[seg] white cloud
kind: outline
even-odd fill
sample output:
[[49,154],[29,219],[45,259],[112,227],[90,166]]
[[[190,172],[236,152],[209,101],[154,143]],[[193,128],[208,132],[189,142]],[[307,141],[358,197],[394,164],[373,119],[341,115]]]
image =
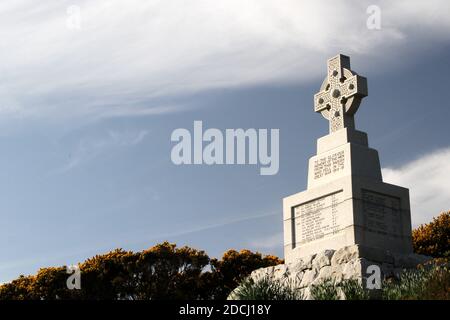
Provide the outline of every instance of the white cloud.
[[423,156],[399,168],[383,168],[383,175],[384,181],[390,183],[406,187],[410,189],[410,196],[412,216],[412,222],[414,227],[424,223],[428,223],[441,212],[450,209],[450,189],[448,185],[450,180],[450,148],[444,148]]
[[93,138],[82,138],[70,154],[70,159],[63,165],[51,172],[54,173],[64,173],[89,161],[97,157],[107,151],[116,148],[136,145],[142,142],[149,132],[148,130],[130,131],[118,131],[108,130],[105,136]]
[[129,107],[137,105],[151,110],[150,98],[213,88],[252,85],[264,82],[303,81],[324,75],[324,59],[340,51],[350,54],[368,56],[363,59],[375,70],[381,62],[403,61],[429,40],[448,41],[450,22],[447,15],[450,10],[450,4],[447,0],[379,2],[382,15],[382,30],[376,31],[366,29],[367,8],[373,1],[343,2],[284,0],[169,1],[118,1],[76,1],[81,10],[81,30],[67,28],[67,8],[75,3],[65,1],[42,4],[24,0],[1,1],[0,40],[0,113],[5,116],[36,117],[108,114],[111,110],[115,115],[137,114]]
[[265,237],[254,240],[249,243],[249,247],[254,248],[258,250],[265,249],[273,249],[282,247],[283,241],[283,234],[284,233],[280,232]]
[[214,229],[248,221],[265,218],[280,214],[277,212],[267,212],[269,213],[258,214],[252,215],[242,216],[238,218],[225,219],[212,223],[205,224],[198,226],[190,228],[185,226],[182,231],[178,231],[166,233],[162,233],[154,236],[149,239],[168,238],[175,237],[193,233],[202,232],[206,230]]

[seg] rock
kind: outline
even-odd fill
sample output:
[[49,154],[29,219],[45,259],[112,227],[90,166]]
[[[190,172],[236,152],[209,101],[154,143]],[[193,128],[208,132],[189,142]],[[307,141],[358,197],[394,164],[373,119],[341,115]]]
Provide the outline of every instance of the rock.
[[274,268],[276,267],[270,266],[272,267],[261,268],[253,271],[250,275],[251,279],[255,282],[256,282],[266,277],[273,278],[274,276]]
[[280,265],[276,265],[273,270],[273,277],[276,279],[280,279],[280,280],[288,276],[289,274],[289,272],[286,265],[284,264],[278,264]]
[[290,281],[293,286],[299,287],[301,283],[304,274],[303,270],[302,272],[295,273],[297,272],[290,273],[288,277],[287,276],[287,281]]
[[357,246],[356,245],[354,246],[350,246],[344,247],[336,251],[332,257],[331,262],[332,265],[344,264],[359,257],[359,250]]
[[353,261],[349,261],[344,264],[342,270],[342,275],[343,279],[351,279],[356,272],[356,270],[355,261],[351,260]]
[[321,268],[319,273],[318,278],[324,279],[328,278],[332,278],[333,267],[332,269],[332,267],[328,265]]
[[311,255],[304,257],[298,261],[299,262],[293,265],[292,270],[294,272],[301,272],[305,270],[313,268],[312,267],[312,263],[316,255],[314,254],[315,255]]
[[317,270],[316,269],[306,270],[302,278],[300,285],[301,288],[309,286],[314,280],[316,278],[317,274]]
[[331,265],[330,276],[333,279],[337,282],[341,282],[343,279],[343,265]]
[[367,259],[363,258],[358,258],[348,262],[344,265],[342,270],[343,278],[344,279],[360,279],[364,276],[365,276],[367,271],[367,267],[376,263],[368,261]]
[[312,268],[319,270],[324,267],[326,266],[330,266],[332,257],[335,252],[335,250],[325,250],[316,255],[316,256],[312,262]]
[[[264,268],[258,269],[252,272],[250,276],[255,282],[267,277],[299,289],[304,293],[304,298],[311,299],[310,287],[320,283],[327,279],[330,279],[337,283],[341,282],[348,279],[357,279],[365,283],[373,273],[373,269],[370,273],[367,273],[369,266],[376,265],[380,267],[381,275],[382,279],[392,277],[398,278],[405,269],[410,269],[431,259],[430,257],[414,254],[393,254],[387,251],[383,253],[381,249],[374,249],[355,245],[342,248],[338,250],[325,250],[313,255],[308,256],[301,259],[297,262],[289,265],[285,264]],[[229,295],[228,299],[235,299],[234,291]]]
[[316,285],[322,282],[327,279],[332,279],[334,280],[332,276],[332,267],[330,266],[325,266],[321,268],[317,276],[313,282],[312,281],[311,285]]

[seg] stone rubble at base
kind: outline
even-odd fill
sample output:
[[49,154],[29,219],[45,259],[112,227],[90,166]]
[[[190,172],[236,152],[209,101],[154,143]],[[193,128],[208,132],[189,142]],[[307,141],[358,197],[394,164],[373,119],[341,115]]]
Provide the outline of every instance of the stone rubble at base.
[[[358,245],[352,245],[336,250],[326,250],[305,257],[292,264],[282,264],[270,267],[257,269],[251,273],[250,277],[255,282],[265,278],[292,284],[295,288],[299,288],[303,294],[305,299],[311,299],[310,290],[311,286],[316,285],[327,279],[331,279],[337,283],[350,279],[355,279],[359,280],[364,279],[368,276],[367,269],[370,265],[376,265],[380,267],[382,279],[393,277],[397,278],[404,270],[413,269],[422,264],[432,259],[426,256],[412,253],[408,254],[398,254],[373,248],[369,248]],[[237,299],[235,293],[236,289],[229,295],[228,300],[233,300]]]

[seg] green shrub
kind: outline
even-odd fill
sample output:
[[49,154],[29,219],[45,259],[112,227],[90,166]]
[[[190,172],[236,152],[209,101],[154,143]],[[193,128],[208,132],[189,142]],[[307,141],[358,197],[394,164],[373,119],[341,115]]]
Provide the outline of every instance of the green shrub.
[[424,224],[413,230],[412,235],[413,245],[415,253],[436,257],[450,257],[450,211],[443,212],[438,216],[434,218],[432,222]]
[[360,281],[356,279],[347,279],[340,282],[337,282],[329,278],[322,281],[322,282],[315,285],[311,286],[311,297],[315,300],[338,300],[342,298],[346,300],[368,300],[370,297],[369,290],[365,289]]
[[417,299],[421,296],[424,289],[427,278],[427,274],[422,270],[407,270],[402,273],[400,279],[397,281],[391,279],[387,281],[384,281],[382,288],[382,296],[384,300],[406,300]]
[[331,279],[325,279],[325,280],[318,284],[314,285],[312,285],[310,291],[312,300],[339,300],[339,292],[337,283]]
[[348,279],[350,280],[345,280],[340,283],[339,286],[340,287],[345,298],[345,300],[367,300],[370,298],[369,291],[363,287],[362,283],[359,281],[355,279]]
[[382,294],[383,299],[390,300],[411,300],[450,299],[450,271],[448,265],[431,265],[433,266],[423,267],[416,270],[411,270],[405,271],[401,274],[400,279],[396,281],[391,279],[383,281]]
[[[376,291],[365,289],[360,281],[355,279],[342,281],[338,283],[330,279],[326,279],[321,282],[310,287],[311,298],[315,300],[338,300],[342,297],[346,300],[364,300],[373,299],[396,300],[450,300],[450,268],[448,262],[439,264],[435,262],[415,270],[405,270],[398,279],[387,279],[382,282],[382,289]],[[233,298],[240,300],[302,300],[305,298],[301,291],[295,283],[291,281],[280,281],[265,277],[255,282],[250,278],[246,278],[233,293]]]
[[303,300],[304,296],[293,281],[284,281],[276,280],[267,276],[266,276],[256,281],[249,277],[244,280],[232,293],[233,299],[240,300]]
[[447,264],[439,265],[434,266],[426,284],[421,297],[422,300],[450,300],[450,270],[448,262]]

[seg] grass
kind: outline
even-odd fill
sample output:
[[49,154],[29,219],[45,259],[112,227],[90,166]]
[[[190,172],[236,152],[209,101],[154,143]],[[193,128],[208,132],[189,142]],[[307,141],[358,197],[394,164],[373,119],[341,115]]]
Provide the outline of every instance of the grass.
[[[347,280],[337,283],[331,279],[325,279],[320,283],[310,286],[311,299],[318,300],[337,300],[341,299],[352,300],[365,300],[372,299],[395,300],[450,300],[450,269],[448,263],[440,265],[436,264],[427,266],[412,270],[404,271],[398,279],[387,279],[383,281],[381,290],[369,290],[363,287],[361,281],[355,279]],[[240,286],[234,291],[235,299],[242,300],[301,300],[306,298],[302,292],[294,282],[275,280],[269,277],[265,277],[257,281],[248,278],[242,282]]]
[[314,285],[311,286],[311,298],[314,300],[338,300],[340,299],[339,288],[337,284],[331,279],[325,279],[325,280],[318,284]]
[[416,270],[411,270],[403,272],[399,280],[391,280],[385,281],[382,290],[382,298],[386,300],[450,300],[450,271],[449,266],[444,264],[445,265],[437,265],[420,268]]
[[255,281],[248,276],[233,293],[234,299],[239,300],[303,300],[304,296],[293,281],[285,281],[275,280],[267,276]]

